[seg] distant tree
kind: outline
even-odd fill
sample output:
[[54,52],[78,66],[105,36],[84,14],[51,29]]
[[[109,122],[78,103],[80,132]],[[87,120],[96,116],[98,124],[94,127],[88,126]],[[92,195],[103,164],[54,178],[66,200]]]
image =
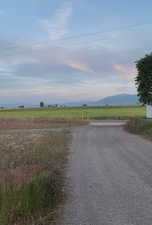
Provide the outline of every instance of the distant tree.
[[87,104],[84,104],[81,106],[86,107],[87,107]]
[[44,107],[44,102],[40,102],[40,107]]
[[137,88],[139,99],[140,102],[144,104],[151,105],[152,105],[152,53],[148,55],[147,55],[143,58],[142,58],[136,62],[136,66],[138,73],[138,74],[135,81],[136,81]]

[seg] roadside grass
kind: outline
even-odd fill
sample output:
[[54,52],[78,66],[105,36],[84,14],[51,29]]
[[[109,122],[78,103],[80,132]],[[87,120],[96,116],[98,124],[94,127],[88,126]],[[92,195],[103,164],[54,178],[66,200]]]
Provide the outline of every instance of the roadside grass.
[[[18,187],[16,183],[10,182],[6,182],[6,180],[4,184],[1,184],[1,191],[0,208],[1,206],[0,215],[0,224],[6,225],[10,225],[35,224],[37,225],[43,216],[50,213],[50,210],[54,208],[58,201],[62,198],[60,189],[59,188],[59,184],[57,185],[52,184],[52,177],[48,177],[50,176],[46,174],[44,175],[40,175],[35,177],[30,181],[23,184]],[[55,183],[57,182],[57,178],[55,176]]]
[[49,224],[51,224],[52,216],[52,210],[56,207],[58,202],[62,200],[63,196],[64,173],[64,169],[67,156],[70,135],[68,131],[53,131],[35,130],[17,131],[11,132],[8,129],[5,133],[0,132],[0,146],[1,144],[0,153],[0,225],[41,225],[46,224],[45,217],[50,220]]
[[125,127],[126,130],[132,133],[140,135],[151,140],[152,140],[152,119],[134,119],[129,121],[128,121]]
[[136,106],[112,106],[92,107],[62,107],[54,108],[56,107],[44,108],[34,108],[14,109],[1,109],[0,112],[0,118],[71,118],[92,119],[123,119],[136,118],[136,117],[140,118],[144,118],[146,114],[146,110],[144,106],[140,106],[134,105]]

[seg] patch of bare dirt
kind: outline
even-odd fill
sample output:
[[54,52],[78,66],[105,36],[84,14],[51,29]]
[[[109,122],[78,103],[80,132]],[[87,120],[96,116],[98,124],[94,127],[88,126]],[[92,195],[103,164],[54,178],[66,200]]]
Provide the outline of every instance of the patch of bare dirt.
[[28,119],[0,119],[0,129],[23,129],[42,128],[59,127],[68,127],[80,125],[87,125],[88,123],[89,122],[78,119],[74,119],[56,118],[30,118]]

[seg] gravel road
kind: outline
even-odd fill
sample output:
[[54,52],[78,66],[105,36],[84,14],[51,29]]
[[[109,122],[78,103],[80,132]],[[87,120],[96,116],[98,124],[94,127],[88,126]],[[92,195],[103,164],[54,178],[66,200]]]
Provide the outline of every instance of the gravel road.
[[66,202],[59,220],[58,225],[152,225],[152,143],[137,136],[125,132],[121,126],[98,126],[94,125],[73,129],[73,141],[71,146],[72,152],[70,158],[70,164],[67,172],[67,176],[70,184],[69,197]]

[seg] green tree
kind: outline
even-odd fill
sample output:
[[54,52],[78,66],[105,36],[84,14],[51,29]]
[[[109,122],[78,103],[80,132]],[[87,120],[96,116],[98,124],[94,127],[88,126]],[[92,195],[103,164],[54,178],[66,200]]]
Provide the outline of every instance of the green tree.
[[44,107],[44,102],[40,102],[40,107]]
[[136,66],[138,73],[136,78],[137,92],[138,90],[139,101],[144,104],[152,105],[152,53],[148,55],[147,55],[143,58],[142,58],[136,62]]

